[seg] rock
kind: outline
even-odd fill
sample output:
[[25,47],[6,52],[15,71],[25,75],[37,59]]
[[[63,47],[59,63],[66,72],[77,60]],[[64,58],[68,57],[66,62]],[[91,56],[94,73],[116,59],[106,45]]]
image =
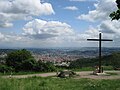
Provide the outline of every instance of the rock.
[[74,77],[72,76],[76,75],[76,73],[72,71],[66,70],[58,72],[57,77],[63,78],[70,77]]

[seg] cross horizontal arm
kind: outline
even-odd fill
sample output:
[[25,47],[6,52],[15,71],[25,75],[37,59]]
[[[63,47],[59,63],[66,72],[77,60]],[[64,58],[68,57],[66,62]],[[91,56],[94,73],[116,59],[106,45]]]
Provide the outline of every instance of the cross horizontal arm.
[[99,41],[99,39],[86,39],[89,41]]
[[101,41],[112,41],[114,40],[106,39],[101,39]]
[[[100,39],[86,39],[89,41],[100,41]],[[101,39],[101,41],[112,41],[114,40],[106,39]]]

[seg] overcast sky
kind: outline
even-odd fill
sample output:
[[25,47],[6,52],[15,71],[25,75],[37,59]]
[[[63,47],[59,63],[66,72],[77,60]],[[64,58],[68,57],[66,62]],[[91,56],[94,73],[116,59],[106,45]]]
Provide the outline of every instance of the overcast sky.
[[0,0],[0,48],[11,47],[32,47],[36,48],[47,47],[93,47],[98,46],[98,42],[89,42],[85,39],[90,38],[98,38],[99,31],[103,33],[103,37],[102,38],[112,39],[115,41],[113,42],[106,42],[102,44],[105,47],[119,47],[120,45],[120,21],[113,21],[109,18],[109,14],[115,10],[117,10],[115,0]]

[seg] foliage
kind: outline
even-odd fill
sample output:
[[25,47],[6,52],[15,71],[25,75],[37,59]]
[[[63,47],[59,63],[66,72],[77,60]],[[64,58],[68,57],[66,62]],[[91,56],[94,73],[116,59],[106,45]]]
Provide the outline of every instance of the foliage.
[[91,59],[87,58],[81,58],[83,59],[79,59],[75,61],[71,62],[69,68],[77,68],[90,67],[95,67],[93,66],[98,65],[98,58]]
[[0,64],[5,64],[5,57],[0,57]]
[[112,19],[113,20],[119,20],[120,18],[120,0],[116,0],[117,5],[118,9],[118,10],[111,13],[110,16]]
[[[116,68],[120,68],[120,52],[113,52],[115,53],[110,54],[112,55],[102,56],[102,65],[104,66],[108,66],[110,67],[105,68],[107,67],[103,67],[103,68],[112,70],[110,69],[112,69],[113,66],[114,69]],[[86,67],[91,67],[98,66],[99,65],[99,61],[98,58],[88,59],[90,58],[81,58],[83,59],[79,59],[75,61],[71,62],[69,68],[75,68],[73,69],[78,68],[76,69]],[[111,68],[110,65],[111,66],[112,66]]]
[[119,78],[118,80],[100,80],[84,79],[70,79],[72,78],[67,79],[53,78],[43,78],[37,77],[33,77],[31,78],[20,79],[10,78],[0,78],[0,90],[120,90],[120,82]]
[[[19,50],[8,53],[7,57],[6,58],[6,63],[3,64],[3,62],[0,66],[0,72],[5,72],[3,71],[7,72],[14,71],[14,70],[18,72],[24,71],[31,72],[49,72],[56,71],[57,68],[55,67],[53,63],[49,62],[36,61],[33,57],[30,52],[24,49],[23,50]],[[79,59],[70,63],[70,66],[67,68],[74,69],[79,69],[83,70],[85,66],[86,67],[91,67],[98,66],[99,62],[98,61],[98,57],[94,58],[91,58],[93,59],[87,58],[85,58]],[[117,53],[117,52],[113,53],[111,55],[103,56],[102,59],[102,65],[105,66],[113,66],[115,68],[120,68],[120,59],[119,61],[120,56],[120,52]],[[91,68],[86,69],[89,70],[91,70]],[[112,69],[112,67],[108,68],[111,69]]]
[[6,64],[11,67],[15,68],[16,71],[18,71],[22,69],[23,69],[23,65],[25,61],[26,60],[30,60],[28,59],[33,58],[30,52],[24,49],[20,50],[18,50],[8,53],[6,59]]
[[35,67],[37,63],[35,59],[34,58],[30,58],[28,59],[23,61],[22,64],[22,70],[25,71],[33,71],[33,70]]
[[118,73],[110,72],[106,72],[107,74],[111,76],[118,75]]
[[47,71],[51,72],[49,71],[55,71],[55,67],[52,63],[48,62],[44,62],[40,61],[37,62],[33,57],[30,52],[24,49],[20,50],[19,50],[8,53],[7,57],[6,58],[6,62],[7,66],[14,68],[16,72],[17,70],[17,72],[20,71],[34,71],[49,72]]
[[38,61],[36,67],[35,66],[35,71],[46,72],[56,71],[56,69],[54,65],[52,65],[54,64],[50,62],[46,62]]
[[9,72],[15,70],[11,67],[6,66],[8,65],[0,65],[0,72],[5,73],[5,72]]
[[111,62],[112,66],[116,69],[116,68],[120,68],[120,52],[115,52],[117,53],[113,53],[111,56]]

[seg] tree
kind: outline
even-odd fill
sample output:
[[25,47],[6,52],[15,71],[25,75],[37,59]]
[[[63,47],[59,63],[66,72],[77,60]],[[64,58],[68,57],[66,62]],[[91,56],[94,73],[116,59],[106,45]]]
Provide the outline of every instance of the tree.
[[[113,61],[112,59],[111,62],[112,63],[114,68],[120,68],[120,58],[119,60],[120,56],[120,53],[113,53],[112,56]],[[120,0],[116,0],[116,2],[118,10],[111,13],[110,16],[112,19],[113,20],[119,20],[120,18]]]
[[46,72],[56,71],[56,69],[53,63],[49,62],[46,62],[38,61],[35,67],[35,71]]
[[30,58],[28,59],[23,61],[22,64],[22,70],[27,71],[33,71],[37,64],[37,62],[34,58]]
[[111,13],[110,16],[112,19],[113,20],[119,20],[120,18],[120,0],[116,0],[118,10]]
[[120,52],[114,52],[113,54],[112,52],[111,63],[114,68],[115,69],[120,68]]
[[14,70],[12,67],[7,67],[9,66],[0,64],[0,72],[4,73],[5,72],[10,72]]
[[24,49],[20,50],[18,50],[8,53],[6,59],[6,63],[7,65],[12,67],[17,71],[21,70],[22,68],[23,70],[23,62],[25,65],[25,61],[31,59],[29,58],[33,58],[33,57],[30,52]]

